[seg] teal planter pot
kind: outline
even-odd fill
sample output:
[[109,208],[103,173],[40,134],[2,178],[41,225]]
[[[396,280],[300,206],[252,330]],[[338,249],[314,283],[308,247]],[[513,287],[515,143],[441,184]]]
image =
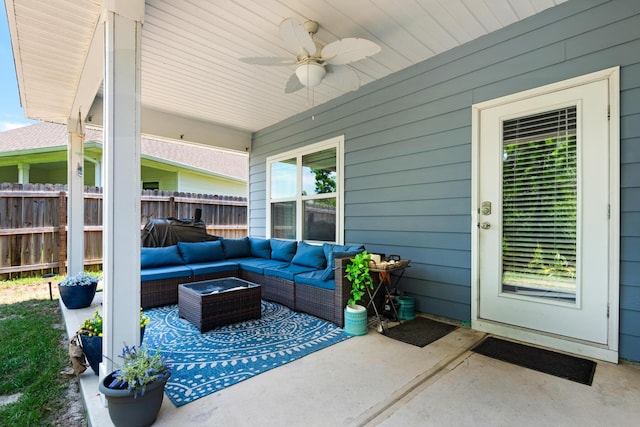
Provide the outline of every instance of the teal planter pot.
[[365,307],[358,305],[348,305],[344,310],[345,325],[344,329],[347,334],[357,336],[366,335],[368,331],[367,324],[367,311]]
[[403,296],[396,299],[400,306],[398,314],[400,320],[413,320],[415,317],[415,301],[414,297],[410,296]]

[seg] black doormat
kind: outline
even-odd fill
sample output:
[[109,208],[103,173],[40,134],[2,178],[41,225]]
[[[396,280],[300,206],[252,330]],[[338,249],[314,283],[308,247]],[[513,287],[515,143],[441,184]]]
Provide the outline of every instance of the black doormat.
[[456,326],[439,322],[422,317],[416,317],[415,319],[403,322],[399,325],[386,330],[385,335],[391,338],[420,347],[423,347],[443,337],[457,328]]
[[587,385],[591,386],[597,363],[590,360],[512,342],[492,337],[489,337],[472,349],[474,352],[503,361]]

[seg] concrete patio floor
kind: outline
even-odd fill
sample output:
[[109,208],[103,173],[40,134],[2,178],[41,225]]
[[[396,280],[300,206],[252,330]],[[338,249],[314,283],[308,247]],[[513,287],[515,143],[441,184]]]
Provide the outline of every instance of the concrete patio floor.
[[[478,355],[469,351],[485,334],[461,327],[443,338],[423,348],[393,340],[370,329],[366,336],[352,338],[178,408],[166,396],[154,426],[214,426],[542,426],[636,426],[640,417],[640,365],[629,363],[614,364],[598,361],[592,386],[587,386]],[[98,378],[90,368],[79,378],[90,427],[112,426],[98,390]],[[98,293],[91,307],[79,310],[63,310],[68,334],[72,336],[85,318],[89,317],[100,305],[102,294]]]

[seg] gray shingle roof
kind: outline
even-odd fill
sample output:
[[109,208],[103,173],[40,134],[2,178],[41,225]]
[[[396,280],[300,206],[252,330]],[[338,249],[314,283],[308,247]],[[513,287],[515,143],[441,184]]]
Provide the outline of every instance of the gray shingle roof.
[[[246,181],[248,177],[248,156],[241,154],[237,154],[198,145],[151,138],[143,136],[141,140],[141,152],[143,157],[179,164],[216,174],[230,177]],[[43,151],[48,149],[55,150],[66,149],[68,134],[65,126],[56,124],[44,122],[6,131],[0,133],[0,156],[10,154],[10,152],[34,150]],[[85,141],[102,142],[102,129],[86,127],[85,132]]]

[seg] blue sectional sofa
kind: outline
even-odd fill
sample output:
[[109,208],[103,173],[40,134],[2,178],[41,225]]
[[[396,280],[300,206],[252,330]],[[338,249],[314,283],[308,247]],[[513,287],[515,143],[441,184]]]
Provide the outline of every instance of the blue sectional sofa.
[[364,250],[362,245],[348,246],[329,244],[317,245],[287,240],[246,237],[238,239],[221,239],[216,241],[196,242],[180,242],[176,245],[163,247],[141,247],[141,304],[144,309],[178,303],[178,284],[225,277],[238,277],[261,285],[262,298],[282,304],[297,311],[305,312],[343,326],[343,310],[350,296],[351,285],[344,277],[344,269],[350,257]]

